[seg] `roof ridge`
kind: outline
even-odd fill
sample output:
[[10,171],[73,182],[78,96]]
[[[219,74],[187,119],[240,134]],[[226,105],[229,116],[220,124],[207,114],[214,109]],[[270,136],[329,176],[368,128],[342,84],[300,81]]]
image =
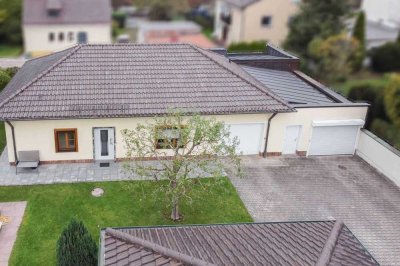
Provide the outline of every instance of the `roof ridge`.
[[[68,48],[72,50],[71,51],[49,67],[41,73],[35,78],[29,82],[17,91],[12,94],[1,102],[0,103],[0,107],[2,107],[13,98],[24,91],[27,88],[40,79],[54,68],[60,64],[82,47],[82,46],[78,44],[74,47]],[[45,56],[44,57],[45,57],[59,53],[63,52],[59,50],[59,52]],[[42,58],[44,58],[43,57],[39,57]]]
[[[252,77],[243,70],[243,73],[249,75],[248,77],[241,76],[237,73],[231,69],[230,69],[213,58],[207,53],[212,53],[212,52],[207,51],[207,52],[203,49],[191,44],[189,44],[190,47],[202,54],[214,62],[232,73],[236,76],[253,86],[265,94],[269,96],[282,104],[292,111],[294,111],[294,109],[286,102],[272,92],[271,92],[269,88],[262,84],[257,84],[258,81],[256,80],[253,81],[254,78]],[[225,57],[224,58],[224,59],[228,59],[231,64],[231,60]],[[221,56],[221,55],[213,53],[213,55],[215,54],[217,56]],[[263,87],[267,88],[268,90],[267,92]],[[233,62],[235,65],[236,63]]]
[[157,244],[141,238],[110,228],[105,229],[106,234],[123,241],[134,244],[139,245],[147,249],[151,249],[153,251],[162,255],[182,262],[189,265],[200,266],[215,266],[214,264],[177,251]]
[[337,244],[338,239],[344,225],[344,223],[343,222],[338,220],[334,224],[326,242],[321,252],[315,265],[318,266],[327,266],[329,263],[331,259],[334,250]]

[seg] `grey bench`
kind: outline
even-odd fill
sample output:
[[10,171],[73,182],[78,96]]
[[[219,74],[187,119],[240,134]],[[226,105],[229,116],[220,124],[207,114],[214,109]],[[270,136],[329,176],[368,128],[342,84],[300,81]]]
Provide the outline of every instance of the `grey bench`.
[[18,159],[16,163],[16,174],[18,174],[18,168],[27,168],[36,169],[38,172],[39,160],[40,162],[39,155],[39,151],[37,150],[34,150],[30,151],[19,151],[18,154]]

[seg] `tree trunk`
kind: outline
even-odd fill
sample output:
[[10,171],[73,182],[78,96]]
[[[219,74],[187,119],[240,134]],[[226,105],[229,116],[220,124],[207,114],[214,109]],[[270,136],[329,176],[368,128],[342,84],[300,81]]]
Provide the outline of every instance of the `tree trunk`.
[[181,217],[179,211],[179,204],[177,199],[175,197],[172,202],[172,206],[171,219],[174,221],[180,220]]

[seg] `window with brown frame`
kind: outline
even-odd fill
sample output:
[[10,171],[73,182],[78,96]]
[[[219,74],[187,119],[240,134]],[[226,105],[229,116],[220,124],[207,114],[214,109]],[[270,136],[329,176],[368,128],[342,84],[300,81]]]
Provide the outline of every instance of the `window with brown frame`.
[[78,142],[77,131],[76,127],[71,129],[54,129],[56,153],[57,152],[77,152],[78,150]]
[[[158,126],[160,127],[156,127],[156,149],[171,149],[176,148],[179,142],[179,135],[180,133],[178,127],[168,126]],[[184,148],[184,144],[181,144],[179,148]]]

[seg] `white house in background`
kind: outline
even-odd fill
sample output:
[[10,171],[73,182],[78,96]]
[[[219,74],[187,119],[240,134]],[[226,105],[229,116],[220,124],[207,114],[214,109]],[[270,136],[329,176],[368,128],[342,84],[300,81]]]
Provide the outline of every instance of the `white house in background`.
[[111,43],[111,16],[112,12],[110,0],[24,0],[23,9],[23,25],[24,47],[25,54],[29,57],[37,57],[65,49],[79,43]]
[[[6,133],[9,161],[13,164],[19,151],[38,149],[42,163],[76,162],[91,162],[105,160],[120,160],[125,158],[126,152],[121,131],[125,129],[133,129],[139,123],[146,123],[152,116],[165,114],[171,108],[178,108],[187,114],[196,113],[222,121],[229,125],[232,135],[238,137],[240,142],[239,149],[243,154],[258,154],[269,156],[285,154],[316,155],[354,154],[358,137],[366,116],[368,104],[353,103],[302,73],[298,70],[299,59],[269,45],[264,53],[227,54],[223,49],[206,50],[189,44],[130,44],[96,45],[85,44],[43,57],[27,61],[0,95],[0,120],[6,122]],[[163,138],[154,140],[161,151],[169,155],[168,150],[162,149]]]
[[400,0],[363,0],[361,8],[365,12],[366,16],[366,44],[368,49],[375,47],[380,46],[388,42],[396,41],[400,30]]
[[298,12],[300,0],[217,0],[215,9],[214,36],[219,40],[228,45],[235,42],[245,42],[261,40],[265,40],[276,45],[280,45],[285,39],[288,32],[288,24],[291,18]]

